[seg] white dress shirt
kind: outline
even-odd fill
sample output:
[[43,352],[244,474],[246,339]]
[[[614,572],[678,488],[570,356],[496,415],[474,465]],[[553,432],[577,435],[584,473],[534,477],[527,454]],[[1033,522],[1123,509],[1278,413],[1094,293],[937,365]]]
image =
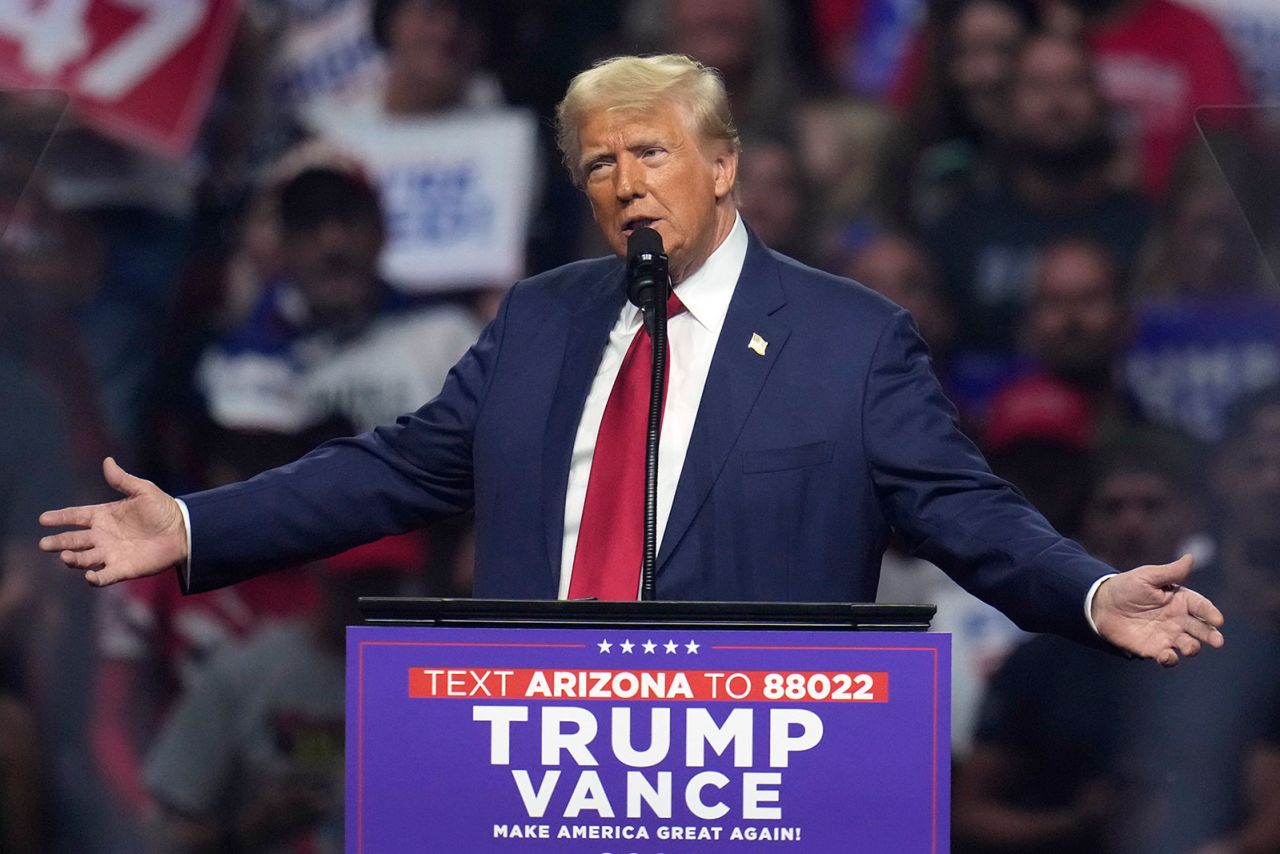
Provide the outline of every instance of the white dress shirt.
[[[674,288],[687,311],[668,319],[669,364],[668,384],[659,449],[659,470],[657,504],[657,538],[660,547],[717,341],[746,257],[748,237],[741,217],[737,217],[729,234],[698,270]],[[567,599],[594,451],[604,411],[624,357],[642,324],[641,309],[627,302],[615,322],[589,392],[574,441],[566,493],[561,564],[558,596]]]

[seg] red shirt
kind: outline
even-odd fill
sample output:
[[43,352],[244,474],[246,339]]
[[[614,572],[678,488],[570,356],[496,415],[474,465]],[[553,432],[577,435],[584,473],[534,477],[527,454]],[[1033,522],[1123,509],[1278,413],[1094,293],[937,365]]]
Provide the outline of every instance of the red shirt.
[[1200,107],[1251,103],[1238,63],[1216,25],[1205,14],[1169,0],[1145,0],[1121,20],[1091,29],[1087,37],[1096,57],[1099,79],[1107,100],[1121,112],[1122,131],[1141,154],[1143,187],[1155,198],[1165,193],[1173,168],[1182,150],[1196,136],[1195,111]]

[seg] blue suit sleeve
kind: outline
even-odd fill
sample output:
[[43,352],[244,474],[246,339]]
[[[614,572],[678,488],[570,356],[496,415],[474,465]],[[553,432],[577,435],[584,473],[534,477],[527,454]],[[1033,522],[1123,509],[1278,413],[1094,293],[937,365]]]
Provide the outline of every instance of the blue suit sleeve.
[[906,311],[896,313],[880,335],[867,382],[863,431],[870,474],[886,520],[904,536],[912,552],[938,565],[971,593],[1002,611],[1027,631],[1051,632],[1095,645],[1100,643],[1084,616],[1084,602],[1092,582],[1113,569],[1088,555],[1077,543],[1060,535],[1013,487],[993,474],[977,448],[959,431],[954,410],[933,376],[927,351]]
[[325,443],[291,464],[264,473],[244,482],[184,496],[191,519],[191,570],[183,589],[188,594],[229,585],[266,571],[328,556],[390,534],[402,533],[472,508],[473,498],[472,444],[476,424],[495,365],[501,355],[503,332],[514,288],[497,316],[449,374],[439,395],[414,412],[366,433]]

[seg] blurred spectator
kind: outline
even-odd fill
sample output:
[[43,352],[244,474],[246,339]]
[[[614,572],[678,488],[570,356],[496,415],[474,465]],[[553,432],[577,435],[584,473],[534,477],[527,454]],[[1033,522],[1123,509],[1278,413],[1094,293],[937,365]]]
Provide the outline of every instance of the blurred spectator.
[[278,182],[258,191],[248,202],[238,221],[236,239],[223,271],[220,292],[221,300],[214,322],[219,331],[229,333],[247,320],[266,286],[285,275],[279,207]]
[[481,69],[485,6],[456,0],[375,0],[371,28],[387,62],[384,84],[376,91],[357,98],[331,98],[306,110],[305,121],[314,133],[357,157],[379,188],[385,212],[387,241],[379,264],[383,275],[395,288],[413,294],[504,288],[524,273],[529,220],[538,184],[537,121],[526,111],[505,107],[497,78]]
[[1276,582],[1280,574],[1280,527],[1275,523],[1280,516],[1280,386],[1272,385],[1243,396],[1233,407],[1226,422],[1225,433],[1216,456],[1211,486],[1217,509],[1217,568],[1239,599],[1233,603],[1243,618],[1268,624],[1280,632],[1280,594]]
[[382,243],[382,214],[375,191],[359,177],[332,167],[305,169],[279,188],[283,260],[287,278],[269,286],[247,323],[208,351],[199,368],[199,382],[214,421],[225,428],[297,433],[338,416],[360,430],[367,430],[414,410],[438,392],[450,367],[475,340],[480,329],[468,311],[449,305],[418,305],[383,282],[377,275],[377,259]]
[[794,142],[779,135],[748,135],[744,143],[738,171],[739,210],[748,226],[766,245],[793,258],[811,263],[813,259],[809,242],[811,238],[811,191],[804,178]]
[[[1192,808],[1184,815],[1172,807],[1169,832],[1177,840],[1182,834],[1212,837],[1196,854],[1230,851],[1245,853],[1280,850],[1280,689],[1275,676],[1274,659],[1280,651],[1280,595],[1276,595],[1276,580],[1280,573],[1280,536],[1274,523],[1280,508],[1280,387],[1272,385],[1241,399],[1233,408],[1213,467],[1212,493],[1217,503],[1217,571],[1226,592],[1221,599],[1234,615],[1231,636],[1233,654],[1209,690],[1224,688],[1217,703],[1226,711],[1200,721],[1175,721],[1167,732],[1186,732],[1208,719],[1214,734],[1238,750],[1237,761],[1225,783],[1221,813]],[[1230,733],[1234,725],[1243,730],[1238,736]],[[1198,779],[1210,792],[1211,781]]]
[[988,682],[1010,651],[1028,636],[999,611],[968,593],[934,564],[912,556],[892,545],[886,551],[882,560],[876,601],[884,603],[930,603],[938,608],[929,630],[951,634],[951,750],[954,757],[962,761],[970,751],[977,722],[977,713]]
[[385,52],[386,76],[382,89],[369,91],[359,104],[365,108],[391,115],[429,114],[469,105],[474,106],[499,102],[500,95],[492,78],[478,72],[484,31],[480,17],[483,13],[476,5],[448,0],[376,0],[372,5],[372,30],[376,44]]
[[[1172,679],[1157,679],[1137,708],[1140,712],[1129,767],[1143,768],[1163,783],[1151,792],[1150,824],[1135,822],[1139,815],[1126,814],[1122,850],[1146,854],[1192,850],[1199,854],[1218,851],[1273,852],[1280,849],[1280,649],[1280,598],[1275,592],[1280,569],[1280,540],[1274,523],[1280,506],[1280,387],[1272,385],[1240,399],[1228,414],[1226,431],[1212,458],[1211,479],[1217,552],[1216,561],[1198,572],[1197,587],[1233,614],[1228,654],[1213,666],[1197,667]],[[1172,768],[1155,758],[1172,744],[1182,744]],[[1196,697],[1215,697],[1214,706],[1178,707]]]
[[[102,779],[108,780],[121,825],[133,825],[133,833],[154,807],[142,783],[142,758],[154,733],[184,689],[195,686],[213,654],[274,620],[296,616],[313,606],[315,595],[311,575],[301,569],[270,573],[231,588],[189,597],[181,594],[176,578],[167,574],[144,579],[142,583],[108,590],[98,603],[98,668],[94,677],[90,739],[93,758]],[[213,485],[234,482],[295,458],[323,437],[313,434],[300,436],[238,435],[231,431],[217,431],[203,442]]]
[[644,53],[682,53],[718,70],[725,81],[733,116],[740,127],[778,127],[800,93],[791,42],[791,22],[786,5],[778,0],[631,0],[627,13],[626,31],[631,41],[626,50]]
[[1144,416],[1150,420],[1179,428],[1202,440],[1213,441],[1220,435],[1227,407],[1242,393],[1280,380],[1280,297],[1265,283],[1260,255],[1238,203],[1259,192],[1273,203],[1276,180],[1248,145],[1219,145],[1218,151],[1228,156],[1227,169],[1241,177],[1239,196],[1224,182],[1218,160],[1202,147],[1185,157],[1152,241],[1153,253],[1140,280],[1141,301],[1136,308],[1134,340],[1123,365],[1127,389]]
[[1142,187],[1154,198],[1160,198],[1166,190],[1175,162],[1196,133],[1196,112],[1199,107],[1246,104],[1254,102],[1245,86],[1236,59],[1215,23],[1204,14],[1173,0],[1061,0],[1083,16],[1084,34],[1096,56],[1100,83],[1107,102],[1119,111],[1119,128],[1123,144],[1138,152]]
[[982,444],[994,472],[1017,487],[1054,527],[1068,536],[1076,535],[1088,483],[1087,462],[1095,441],[1094,414],[1087,397],[1066,383],[1046,376],[1030,376],[1012,383],[995,396],[991,404]]
[[[35,546],[42,532],[36,521],[51,500],[64,500],[73,494],[70,472],[66,466],[67,440],[60,409],[46,387],[19,361],[0,350],[0,410],[5,413],[0,444],[0,669],[20,673],[25,670],[43,610],[53,602],[61,583],[47,584],[43,577],[48,572],[58,580],[65,576]],[[27,469],[35,460],[50,462],[36,474]],[[30,687],[29,678],[21,678],[24,687]]]
[[1070,381],[1089,394],[1108,393],[1112,384],[1111,369],[1126,339],[1126,313],[1119,271],[1105,247],[1093,240],[1063,240],[1046,247],[1033,279],[1032,297],[1025,324],[1027,348],[1047,371],[1059,378]]
[[[0,443],[0,851],[40,851],[48,844],[43,807],[47,794],[56,806],[65,806],[66,800],[45,787],[59,784],[58,763],[81,748],[78,710],[58,707],[68,692],[53,680],[69,677],[65,669],[49,670],[45,653],[68,654],[59,618],[66,618],[67,586],[74,581],[35,547],[40,532],[36,520],[49,501],[71,496],[69,473],[63,463],[68,448],[58,409],[48,391],[19,363],[0,350],[0,408],[3,439]],[[29,470],[35,460],[42,461],[40,473]]]
[[317,575],[322,593],[313,608],[297,619],[264,629],[245,641],[225,650],[211,661],[202,679],[182,697],[148,757],[145,772],[146,786],[161,808],[154,830],[161,849],[171,852],[226,851],[339,851],[342,847],[345,681],[345,626],[360,618],[354,604],[358,595],[395,595],[407,572],[417,571],[416,557],[406,562],[397,553],[357,550],[326,562]]
[[1094,240],[1065,240],[1047,246],[1034,274],[1031,300],[1022,329],[1025,348],[1037,370],[1070,385],[1088,398],[1096,429],[1101,435],[1131,419],[1130,405],[1123,392],[1119,373],[1121,356],[1129,337],[1128,312],[1122,293],[1120,273],[1106,248]]
[[[973,757],[956,785],[955,829],[977,851],[1088,851],[1150,854],[1275,851],[1280,843],[1280,689],[1274,666],[1280,653],[1280,612],[1258,594],[1274,585],[1229,562],[1226,550],[1218,566],[1198,569],[1196,586],[1237,614],[1222,660],[1176,672],[1162,672],[1047,637],[1037,638],[1016,652],[991,684]],[[1151,438],[1132,437],[1102,453],[1086,519],[1086,544],[1117,565],[1168,562],[1199,525],[1187,453]],[[1214,481],[1224,488],[1220,535],[1227,542],[1275,540],[1273,520],[1280,493],[1280,395],[1273,389],[1243,406],[1215,464]],[[1213,703],[1191,701],[1213,696]]]
[[908,122],[917,150],[912,181],[911,213],[916,222],[929,226],[950,209],[969,188],[992,184],[992,148],[1001,137],[1006,119],[1010,81],[1016,57],[1038,23],[1038,7],[1030,0],[958,0],[934,4],[923,39],[939,47],[929,53],[922,84],[909,105]]
[[934,370],[946,386],[948,357],[951,351],[957,331],[951,307],[948,303],[937,272],[924,248],[916,241],[902,233],[886,232],[875,236],[855,252],[841,273],[874,290],[909,311],[930,351]]
[[794,113],[794,124],[806,185],[814,189],[809,203],[814,234],[810,242],[817,258],[825,263],[842,258],[880,228],[890,227],[901,218],[903,182],[898,177],[902,147],[902,130],[894,116],[874,102],[838,98],[819,98],[803,102]]
[[[55,211],[73,214],[91,225],[74,233],[83,241],[66,248],[68,259],[90,258],[101,251],[102,264],[99,285],[77,316],[87,358],[102,403],[105,429],[117,454],[127,458],[138,451],[153,387],[160,336],[155,333],[168,319],[190,246],[196,187],[200,179],[196,161],[166,159],[108,139],[82,125],[68,113],[43,160],[48,198]],[[100,242],[91,242],[94,231]]]
[[1088,236],[1110,249],[1123,271],[1131,267],[1150,220],[1148,205],[1138,196],[1113,189],[1107,171],[1113,149],[1088,53],[1080,45],[1056,36],[1039,36],[1029,41],[1015,62],[1006,135],[1002,148],[1002,182],[995,190],[971,192],[930,230],[927,242],[942,268],[946,284],[961,306],[962,346],[995,353],[1011,353],[1015,326],[1028,300],[1031,275],[1045,245],[1062,238]]
[[42,532],[36,518],[53,501],[79,502],[97,494],[77,488],[77,465],[102,426],[93,407],[95,386],[82,359],[77,360],[79,338],[70,310],[93,292],[97,269],[93,231],[81,219],[52,210],[34,166],[47,136],[32,132],[41,119],[10,97],[0,97],[0,280],[5,298],[0,304],[0,526],[0,736],[0,850],[40,851],[51,845],[78,851],[95,838],[91,805],[95,791],[87,764],[84,729],[90,658],[80,653],[88,643],[88,590],[76,575],[48,562],[36,544]]
[[[56,401],[69,434],[70,461],[76,482],[101,489],[101,461],[112,441],[104,417],[100,387],[87,355],[84,339],[76,319],[97,294],[102,274],[104,248],[101,232],[85,217],[57,211],[49,201],[43,173],[35,171],[41,140],[33,152],[27,144],[8,140],[0,148],[0,193],[5,197],[0,217],[0,280],[5,286],[6,300],[0,311],[0,344],[43,384]],[[9,99],[0,99],[0,111],[10,105]],[[86,501],[95,497],[96,492],[79,496]]]
[[[992,681],[983,705],[973,751],[957,780],[952,822],[959,852],[1100,852],[1133,850],[1123,844],[1113,848],[1120,815],[1139,812],[1144,804],[1134,799],[1139,768],[1126,774],[1118,764],[1133,739],[1134,712],[1128,705],[1134,698],[1141,665],[1048,636],[1035,637],[1013,653]],[[1178,511],[1191,500],[1184,478],[1187,464],[1139,441],[1104,453],[1086,506],[1084,536],[1087,547],[1107,546],[1099,558],[1145,564],[1172,561],[1180,543],[1196,532],[1193,515]]]
[[976,431],[981,429],[993,396],[1005,385],[1034,368],[1027,358],[993,358],[970,352],[957,352],[956,343],[960,333],[956,312],[932,260],[919,242],[901,233],[887,232],[874,237],[855,253],[841,272],[884,295],[910,312],[930,350],[933,370],[948,397],[957,408],[962,426]]
[[1099,449],[1090,464],[1094,482],[1085,508],[1080,539],[1090,552],[1113,567],[1127,569],[1151,563],[1165,563],[1192,548],[1191,538],[1203,531],[1206,520],[1200,496],[1203,474],[1194,463],[1194,447],[1184,439],[1147,428],[1131,428],[1119,432]]
[[1241,134],[1211,134],[1203,143],[1187,149],[1175,168],[1170,193],[1162,207],[1152,235],[1151,250],[1137,278],[1140,297],[1211,295],[1258,292],[1266,283],[1253,230],[1266,234],[1275,225],[1275,189],[1280,183],[1280,172],[1275,165],[1274,155]]

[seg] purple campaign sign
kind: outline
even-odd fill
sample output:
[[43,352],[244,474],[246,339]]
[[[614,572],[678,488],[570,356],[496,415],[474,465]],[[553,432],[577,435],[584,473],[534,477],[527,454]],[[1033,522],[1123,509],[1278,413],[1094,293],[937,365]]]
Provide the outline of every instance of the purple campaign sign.
[[787,852],[946,852],[949,833],[949,636],[911,633],[610,629],[490,629],[355,627],[348,631],[346,849],[357,854],[412,851],[516,854],[525,851],[658,854],[727,850],[748,842],[756,850]]

